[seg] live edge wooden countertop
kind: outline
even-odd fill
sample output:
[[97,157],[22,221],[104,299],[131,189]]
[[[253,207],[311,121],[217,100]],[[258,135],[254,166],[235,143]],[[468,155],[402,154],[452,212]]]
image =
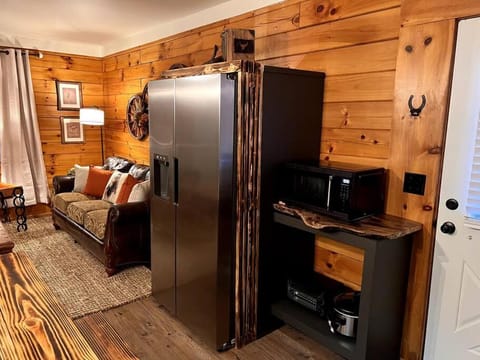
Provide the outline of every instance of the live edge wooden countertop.
[[40,277],[37,271],[25,254],[21,252],[0,255],[0,359],[19,359],[23,360],[46,359],[99,359],[78,329],[62,308],[53,294]]
[[303,209],[295,207],[289,207],[279,203],[272,205],[278,213],[300,218],[305,226],[310,229],[328,232],[335,231],[342,231],[363,237],[380,240],[383,239],[396,239],[416,232],[422,230],[422,224],[399,217],[383,214],[375,216],[370,216],[359,221],[349,222],[340,220]]

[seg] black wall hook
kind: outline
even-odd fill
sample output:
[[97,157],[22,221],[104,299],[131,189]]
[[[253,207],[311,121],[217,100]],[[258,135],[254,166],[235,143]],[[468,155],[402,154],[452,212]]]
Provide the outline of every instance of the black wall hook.
[[412,95],[409,97],[408,104],[410,111],[411,116],[418,117],[425,106],[426,104],[426,96],[424,95],[422,95],[422,102],[420,106],[421,107],[415,108],[413,105],[413,101],[414,95]]

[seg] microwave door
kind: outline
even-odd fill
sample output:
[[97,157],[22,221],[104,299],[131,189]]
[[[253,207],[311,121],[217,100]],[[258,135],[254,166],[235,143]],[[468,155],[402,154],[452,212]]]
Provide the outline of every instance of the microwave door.
[[304,172],[296,172],[293,176],[291,191],[288,197],[289,202],[295,205],[317,211],[326,211],[329,205],[329,199],[331,191],[331,176],[324,174],[319,174]]

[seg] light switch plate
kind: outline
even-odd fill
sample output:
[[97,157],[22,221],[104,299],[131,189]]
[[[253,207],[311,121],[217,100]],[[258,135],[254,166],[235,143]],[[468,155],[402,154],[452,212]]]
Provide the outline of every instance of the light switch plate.
[[404,181],[403,192],[405,192],[420,195],[424,195],[425,190],[426,176],[427,175],[422,174],[410,173],[406,172],[404,176]]

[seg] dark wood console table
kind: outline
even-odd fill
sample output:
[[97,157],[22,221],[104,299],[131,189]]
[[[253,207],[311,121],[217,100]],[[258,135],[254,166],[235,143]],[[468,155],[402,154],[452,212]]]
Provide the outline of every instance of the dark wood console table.
[[384,215],[370,217],[360,221],[348,223],[300,209],[289,208],[275,203],[274,221],[280,228],[276,235],[280,237],[290,237],[286,241],[297,242],[306,240],[312,243],[312,254],[316,234],[342,243],[362,249],[364,253],[364,257],[357,336],[353,338],[331,333],[326,320],[315,313],[285,298],[280,299],[272,304],[273,315],[308,335],[348,359],[400,359],[400,347],[411,251],[411,242],[413,234],[421,230],[422,224],[392,216]]

